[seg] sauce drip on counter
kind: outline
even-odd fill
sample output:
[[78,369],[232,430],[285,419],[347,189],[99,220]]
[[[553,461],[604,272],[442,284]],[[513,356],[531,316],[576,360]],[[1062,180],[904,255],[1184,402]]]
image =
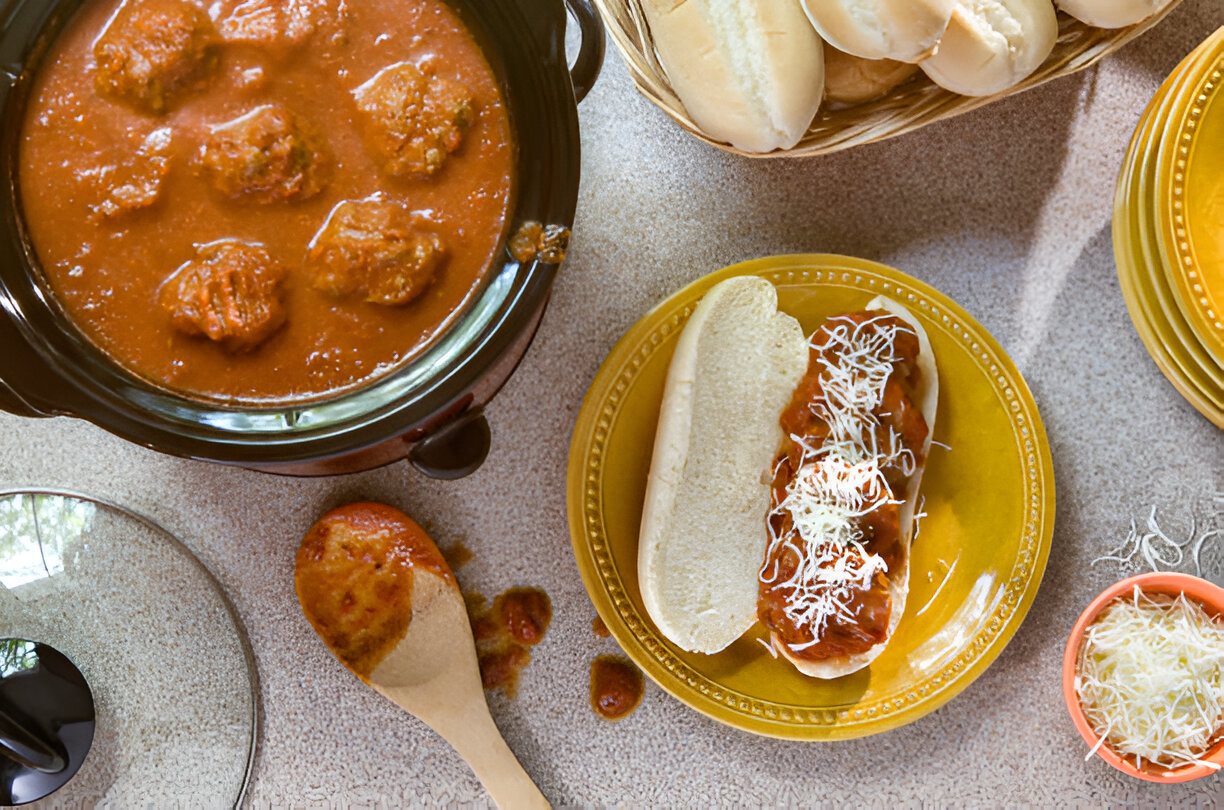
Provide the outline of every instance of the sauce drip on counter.
[[592,621],[592,631],[597,638],[609,638],[611,634],[601,617],[597,616]]
[[412,594],[415,569],[426,569],[448,580],[454,580],[449,567],[423,529],[404,513],[382,503],[362,502],[340,507],[325,514],[305,533],[295,561],[295,586],[302,608],[311,624],[344,665],[365,680],[385,656],[405,637],[412,618]]
[[[53,44],[37,72],[21,133],[17,182],[28,236],[56,299],[85,336],[116,362],[155,385],[206,399],[260,403],[314,398],[367,382],[405,363],[435,339],[478,293],[506,232],[515,151],[498,79],[459,16],[443,0],[397,0],[393,3],[308,0],[94,0],[85,3]],[[221,243],[233,246],[226,254],[209,247]]]
[[452,570],[457,570],[471,561],[474,557],[473,552],[469,549],[460,541],[456,541],[451,545],[442,550],[443,555],[446,559]]
[[496,597],[492,611],[500,620],[501,625],[513,640],[523,645],[534,646],[542,640],[551,621],[552,613],[550,600],[544,591],[533,588],[513,588]]
[[[920,349],[916,334],[901,320],[883,311],[863,311],[828,319],[812,337],[809,368],[779,421],[786,437],[775,464],[769,528],[772,540],[759,581],[758,617],[795,658],[818,661],[865,652],[886,638],[893,608],[887,575],[905,561],[906,549],[899,513],[909,476],[925,462],[923,454],[928,428],[921,412],[912,399],[922,376],[916,362]],[[828,530],[828,505],[795,505],[794,491],[820,493],[821,485],[801,486],[803,475],[822,482],[834,478],[855,491],[845,498],[857,505],[841,511],[847,520]],[[841,407],[850,390],[858,398],[867,389],[875,399],[863,414]],[[873,367],[862,373],[873,380],[857,379],[848,364],[861,362],[864,347],[877,352]],[[818,526],[823,516],[827,526],[813,530],[796,526],[796,508]],[[805,533],[831,538],[817,549]],[[867,461],[856,457],[854,448],[870,448]],[[833,576],[835,569],[857,572],[857,577]]]
[[473,593],[465,594],[477,649],[483,685],[486,690],[500,690],[511,698],[516,693],[520,674],[531,661],[530,648],[542,641],[551,622],[552,614],[551,601],[543,590],[527,587],[514,587],[496,597],[490,608],[482,595]]
[[609,720],[619,720],[634,711],[640,703],[644,692],[644,680],[641,671],[625,658],[613,655],[601,655],[592,661],[590,676],[590,700],[592,709],[600,716]]

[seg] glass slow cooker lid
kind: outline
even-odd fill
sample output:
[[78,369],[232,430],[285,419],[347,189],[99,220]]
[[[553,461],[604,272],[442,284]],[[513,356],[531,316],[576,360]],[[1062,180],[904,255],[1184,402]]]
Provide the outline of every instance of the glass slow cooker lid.
[[[66,656],[85,677],[94,701],[95,723],[92,745],[77,773],[62,788],[43,800],[48,806],[236,808],[246,789],[256,741],[256,678],[245,631],[214,577],[182,543],[152,522],[107,503],[78,495],[28,491],[0,493],[0,637],[44,643]],[[0,690],[0,710],[19,716],[32,706],[3,706],[5,693]]]

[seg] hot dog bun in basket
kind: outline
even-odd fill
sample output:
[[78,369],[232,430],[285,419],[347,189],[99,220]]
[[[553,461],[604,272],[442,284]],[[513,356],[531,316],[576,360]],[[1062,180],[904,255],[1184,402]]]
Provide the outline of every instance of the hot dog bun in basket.
[[802,0],[804,9],[812,24],[826,41],[844,52],[867,59],[889,59],[906,62],[918,62],[933,52],[948,25],[953,9],[953,0]]
[[1121,28],[1136,24],[1150,18],[1167,7],[1172,0],[1056,0],[1059,8],[1077,19],[1092,26],[1109,29]]
[[817,113],[823,94],[824,80],[822,43],[795,0],[752,0],[744,2],[721,0],[643,0],[642,4],[658,56],[672,86],[692,120],[707,134],[745,151],[762,153],[792,147],[801,139]]
[[826,43],[825,50],[825,99],[833,104],[854,105],[874,100],[884,96],[918,72],[917,65],[887,59],[865,59],[842,52]]
[[969,96],[984,96],[1003,92],[1031,75],[1053,51],[1058,37],[1059,26],[1052,0],[958,0],[950,23],[934,54],[920,63],[922,70],[938,85],[953,92]]

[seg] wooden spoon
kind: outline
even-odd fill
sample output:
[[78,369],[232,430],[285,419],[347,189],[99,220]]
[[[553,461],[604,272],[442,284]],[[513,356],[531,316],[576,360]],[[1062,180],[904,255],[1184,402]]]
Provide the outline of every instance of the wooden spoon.
[[508,747],[492,719],[484,695],[473,637],[464,601],[449,566],[427,534],[405,514],[387,505],[366,502],[340,507],[324,515],[305,535],[296,558],[295,584],[303,612],[327,646],[348,669],[380,693],[433,728],[464,758],[500,807],[549,807],[547,802]]

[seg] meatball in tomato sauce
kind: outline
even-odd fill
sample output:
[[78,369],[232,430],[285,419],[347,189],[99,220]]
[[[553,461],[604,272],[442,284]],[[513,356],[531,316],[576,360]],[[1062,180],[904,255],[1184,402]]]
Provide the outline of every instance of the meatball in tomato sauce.
[[180,96],[204,84],[217,65],[220,38],[211,20],[201,8],[186,0],[131,0],[123,4],[93,45],[96,68],[94,81],[98,93],[148,113],[162,113]]
[[321,139],[288,110],[281,106],[270,104],[258,107],[236,119],[212,127],[200,152],[200,165],[215,188],[231,199],[263,203],[306,199],[318,193],[325,185],[329,159]]
[[472,93],[468,88],[446,79],[425,76],[419,68],[410,63],[399,63],[384,68],[353,92],[368,148],[386,171],[393,175],[432,175],[441,169],[449,155],[458,150],[474,116]]
[[221,36],[225,41],[259,46],[277,51],[303,44],[318,32],[328,35],[334,40],[342,40],[348,15],[346,0],[217,0],[209,6]]
[[171,128],[163,127],[154,130],[142,139],[129,159],[113,164],[107,164],[79,172],[80,179],[92,182],[101,194],[100,201],[90,207],[96,215],[109,219],[118,217],[128,212],[149,207],[159,199],[164,179],[169,171],[173,137]]
[[337,206],[311,242],[307,262],[314,275],[314,288],[334,297],[359,296],[372,303],[395,306],[408,304],[422,294],[433,281],[446,257],[445,249],[439,236],[425,228],[422,220],[402,206],[378,196],[365,199],[345,201]]
[[275,332],[285,321],[282,284],[287,272],[262,247],[233,240],[222,240],[197,247],[197,257],[186,263],[167,279],[159,291],[160,304],[169,314],[175,328],[188,335],[206,337],[232,352],[244,352],[255,348]]

